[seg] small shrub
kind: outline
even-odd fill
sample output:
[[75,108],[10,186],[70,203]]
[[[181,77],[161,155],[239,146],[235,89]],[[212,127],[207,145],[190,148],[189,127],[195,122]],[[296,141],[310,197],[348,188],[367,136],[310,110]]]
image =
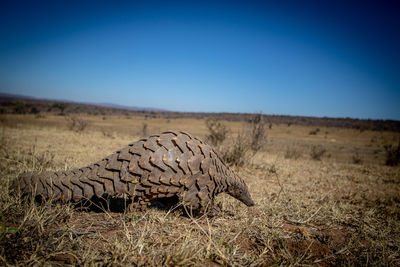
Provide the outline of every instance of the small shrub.
[[396,166],[399,164],[400,160],[400,140],[399,143],[397,146],[397,147],[394,145],[390,145],[384,146],[384,147],[386,151],[386,159],[385,164],[388,166]]
[[270,165],[267,169],[270,174],[277,174],[277,169],[275,164],[274,163]]
[[251,121],[250,147],[254,154],[264,147],[266,138],[266,134],[265,134],[263,118],[262,114],[257,114],[255,115],[254,115]]
[[313,145],[311,149],[310,155],[313,160],[321,160],[322,156],[326,153],[326,149],[323,147],[319,145]]
[[301,153],[296,147],[292,146],[293,147],[287,147],[287,149],[286,149],[284,157],[287,159],[294,159],[296,160],[300,158],[301,157]]
[[374,155],[376,155],[382,152],[382,150],[380,149],[375,149],[373,152]]
[[261,114],[256,114],[249,120],[238,135],[224,143],[229,132],[226,126],[219,121],[214,119],[206,119],[206,125],[209,131],[209,135],[205,138],[209,143],[217,148],[220,152],[220,154],[223,159],[228,165],[240,167],[249,161],[259,150],[263,148],[266,142],[266,136],[264,128],[263,115]]
[[223,160],[229,165],[232,166],[242,167],[247,161],[248,157],[247,158],[247,153],[249,150],[250,146],[245,134],[241,133],[240,132],[234,140],[232,145],[228,146],[224,146],[220,148]]
[[147,137],[148,135],[148,125],[147,123],[143,123],[142,125],[141,132],[141,136],[143,137]]
[[317,128],[316,129],[309,132],[309,135],[317,135],[317,134],[320,130],[321,129]]
[[362,164],[363,161],[358,152],[356,152],[356,153],[352,155],[352,162],[355,164]]
[[218,146],[222,144],[225,139],[228,132],[228,130],[226,126],[219,121],[215,119],[207,119],[205,123],[206,123],[206,127],[208,128],[209,134],[206,138],[206,139],[210,144],[214,146]]
[[68,116],[70,117],[66,117],[66,121],[67,119],[69,129],[76,132],[81,132],[85,130],[85,129],[88,125],[88,121],[85,120],[79,117],[75,116]]
[[112,132],[107,131],[104,129],[101,130],[104,137],[109,137],[107,138],[115,139],[114,133]]

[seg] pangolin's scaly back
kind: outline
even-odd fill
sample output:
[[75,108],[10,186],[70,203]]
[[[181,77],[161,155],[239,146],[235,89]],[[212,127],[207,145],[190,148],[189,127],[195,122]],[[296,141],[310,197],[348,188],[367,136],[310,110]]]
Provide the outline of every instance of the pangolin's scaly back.
[[78,201],[84,198],[90,199],[94,196],[101,197],[106,196],[134,196],[149,201],[160,198],[180,195],[181,199],[195,208],[204,207],[220,192],[226,192],[248,205],[252,205],[252,201],[246,185],[242,179],[231,171],[223,162],[212,148],[198,139],[186,133],[169,131],[159,135],[153,135],[148,138],[137,141],[94,164],[70,171],[30,173],[22,174],[16,181],[13,187],[17,187],[25,193],[31,193],[47,198]]

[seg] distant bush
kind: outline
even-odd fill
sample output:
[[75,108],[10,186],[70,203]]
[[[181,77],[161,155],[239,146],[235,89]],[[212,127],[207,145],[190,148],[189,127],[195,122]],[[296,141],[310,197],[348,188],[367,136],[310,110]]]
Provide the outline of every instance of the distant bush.
[[57,102],[52,104],[51,109],[58,109],[60,112],[57,114],[62,116],[65,115],[65,110],[68,106],[68,104],[67,103]]
[[87,126],[88,126],[88,121],[85,120],[79,117],[75,116],[68,116],[66,118],[68,125],[69,129],[76,132],[80,132],[84,131]]
[[29,110],[27,104],[23,103],[25,102],[19,101],[13,101],[14,109],[14,113],[19,114],[24,114],[28,113]]
[[394,145],[390,145],[384,146],[384,147],[386,151],[386,160],[385,164],[389,166],[396,166],[399,164],[400,160],[400,140],[399,143],[397,146],[397,147]]
[[321,129],[317,128],[316,129],[309,132],[309,135],[317,135],[317,134],[320,130]]
[[46,118],[46,116],[42,113],[37,113],[35,116],[35,118],[39,119],[42,118]]
[[298,150],[299,149],[293,146],[290,147],[286,147],[288,148],[286,149],[284,157],[287,159],[299,159],[301,156],[301,152]]
[[209,132],[209,134],[206,138],[206,139],[210,144],[214,146],[218,146],[222,144],[225,139],[228,132],[228,130],[226,126],[219,121],[215,119],[207,119],[205,123],[207,128]]
[[311,150],[310,155],[313,160],[321,160],[322,156],[326,153],[326,149],[323,147],[319,145],[315,145],[311,147]]
[[40,113],[40,110],[36,107],[32,107],[30,111],[31,114],[35,114],[35,115]]
[[358,152],[356,152],[356,153],[352,155],[352,162],[355,164],[361,164],[363,161]]

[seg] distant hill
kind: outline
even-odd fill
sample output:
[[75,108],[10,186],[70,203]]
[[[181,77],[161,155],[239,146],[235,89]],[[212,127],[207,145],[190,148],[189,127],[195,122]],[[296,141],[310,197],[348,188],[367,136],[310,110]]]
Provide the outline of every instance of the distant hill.
[[[212,118],[221,120],[236,121],[244,121],[251,122],[255,114],[237,113],[206,113],[184,112],[178,112],[162,110],[155,108],[145,108],[121,105],[109,103],[79,103],[70,101],[41,99],[21,95],[0,93],[0,114],[12,113],[17,114],[25,114],[27,113],[36,114],[44,112],[49,112],[61,115],[79,113],[95,115],[112,115],[135,116],[140,116],[152,118],[163,118],[167,119],[186,118],[205,119]],[[316,117],[277,115],[271,115],[263,114],[262,119],[269,126],[276,124],[296,125],[310,126],[315,127],[335,127],[359,129],[360,130],[393,131],[400,132],[400,121],[390,120],[378,120],[364,119],[342,118]]]
[[36,98],[28,96],[15,94],[4,93],[0,92],[0,98],[8,99],[6,98],[13,99],[34,99]]
[[166,110],[154,108],[146,108],[142,107],[128,106],[116,104],[110,103],[86,103],[89,104],[96,105],[105,107],[112,108],[128,110],[132,110],[136,111],[140,110],[155,111],[168,111]]
[[0,92],[0,101],[5,99],[27,100],[46,101],[54,102],[73,103],[83,104],[90,105],[101,106],[111,108],[128,110],[132,110],[136,111],[138,110],[159,111],[163,111],[165,110],[155,108],[130,106],[126,106],[112,103],[99,103],[81,102],[83,103],[67,100],[52,99],[42,98],[37,98],[29,96],[24,95],[14,94],[4,93]]

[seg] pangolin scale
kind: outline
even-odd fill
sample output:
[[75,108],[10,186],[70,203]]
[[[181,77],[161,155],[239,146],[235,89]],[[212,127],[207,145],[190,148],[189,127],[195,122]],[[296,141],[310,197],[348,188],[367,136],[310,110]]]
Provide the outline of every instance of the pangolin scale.
[[246,184],[239,176],[229,169],[213,149],[199,139],[185,132],[168,131],[161,134],[153,135],[145,139],[141,139],[93,164],[77,169],[68,171],[24,173],[13,183],[12,187],[20,190],[25,194],[31,194],[55,200],[70,201],[76,202],[94,197],[102,198],[106,196],[130,198],[134,202],[136,207],[143,209],[158,199],[177,196],[183,205],[194,210],[205,212],[214,205],[214,199],[217,194],[225,192],[249,206],[254,205]]

